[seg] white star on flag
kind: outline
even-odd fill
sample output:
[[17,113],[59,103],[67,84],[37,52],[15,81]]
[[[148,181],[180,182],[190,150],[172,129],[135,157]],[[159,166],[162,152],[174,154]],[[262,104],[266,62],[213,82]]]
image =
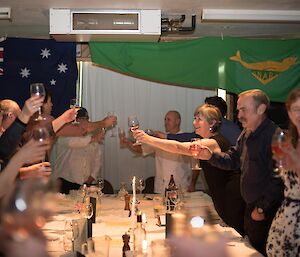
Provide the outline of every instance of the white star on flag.
[[50,82],[50,85],[54,85],[52,86],[56,85],[56,80],[52,79]]
[[64,72],[62,73],[66,73],[66,70],[68,70],[67,65],[62,63],[58,65],[58,69],[57,69],[60,73]]
[[26,77],[27,79],[30,74],[30,69],[27,69],[27,67],[23,68],[25,69],[21,69],[20,76],[21,74],[22,78]]
[[48,60],[48,58],[51,54],[50,55],[50,50],[46,48],[45,49],[41,49],[41,53],[39,54],[43,57],[41,58],[47,58]]

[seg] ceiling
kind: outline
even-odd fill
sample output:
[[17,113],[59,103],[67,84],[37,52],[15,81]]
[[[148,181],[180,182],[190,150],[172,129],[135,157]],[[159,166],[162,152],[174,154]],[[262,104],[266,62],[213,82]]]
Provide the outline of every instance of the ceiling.
[[161,40],[172,40],[194,38],[209,36],[224,36],[245,37],[276,38],[300,38],[300,23],[296,24],[284,24],[274,23],[270,24],[248,23],[200,23],[201,12],[203,8],[220,9],[240,9],[275,10],[300,10],[300,0],[200,0],[88,0],[90,1],[79,0],[0,0],[0,7],[11,7],[12,13],[12,21],[0,20],[0,37],[20,37],[43,38],[49,38],[49,8],[82,8],[115,9],[161,9],[163,17],[174,17],[182,15],[186,15],[186,19],[183,26],[191,26],[191,15],[196,15],[196,28],[194,32],[184,33],[176,33],[162,34]]

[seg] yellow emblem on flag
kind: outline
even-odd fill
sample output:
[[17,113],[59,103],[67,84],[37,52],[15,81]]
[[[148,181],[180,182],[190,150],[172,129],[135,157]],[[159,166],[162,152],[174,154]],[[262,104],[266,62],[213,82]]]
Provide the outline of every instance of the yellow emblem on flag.
[[297,63],[297,57],[293,56],[285,58],[281,62],[277,61],[265,61],[253,63],[248,63],[242,60],[239,49],[234,57],[233,55],[228,59],[238,62],[247,69],[251,70],[252,72],[251,74],[259,81],[263,84],[267,84],[273,80],[278,77],[279,73],[287,71],[288,69]]

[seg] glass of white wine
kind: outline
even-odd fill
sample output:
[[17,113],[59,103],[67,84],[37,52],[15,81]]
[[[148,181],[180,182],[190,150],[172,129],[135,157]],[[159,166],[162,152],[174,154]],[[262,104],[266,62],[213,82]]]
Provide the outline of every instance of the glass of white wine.
[[[80,108],[80,104],[79,99],[75,98],[76,99],[71,99],[70,102],[70,107],[71,109],[75,109],[77,112]],[[78,125],[79,123],[76,118],[75,119],[72,123],[74,125]]]
[[[139,129],[139,122],[136,116],[134,115],[132,115],[128,117],[128,124],[130,128],[131,132],[133,132],[135,130]],[[141,143],[137,141],[132,145],[136,146],[137,145],[141,145]]]
[[[46,93],[45,88],[43,84],[44,83],[34,83],[30,85],[30,91],[31,97],[34,96],[38,96],[43,98],[43,100],[44,100]],[[39,107],[38,112],[38,117],[34,119],[36,120],[34,121],[40,121],[45,119],[42,115],[42,111],[41,107]]]

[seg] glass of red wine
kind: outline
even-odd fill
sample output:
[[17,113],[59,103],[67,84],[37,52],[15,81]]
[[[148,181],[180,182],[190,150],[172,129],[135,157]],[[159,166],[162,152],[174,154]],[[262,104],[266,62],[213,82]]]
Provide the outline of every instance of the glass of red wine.
[[273,155],[274,156],[276,157],[277,163],[276,167],[274,170],[274,172],[278,173],[279,176],[281,172],[284,171],[283,161],[284,155],[284,151],[283,153],[282,149],[287,147],[288,146],[287,133],[286,131],[279,128],[278,128],[273,135],[271,147]]

